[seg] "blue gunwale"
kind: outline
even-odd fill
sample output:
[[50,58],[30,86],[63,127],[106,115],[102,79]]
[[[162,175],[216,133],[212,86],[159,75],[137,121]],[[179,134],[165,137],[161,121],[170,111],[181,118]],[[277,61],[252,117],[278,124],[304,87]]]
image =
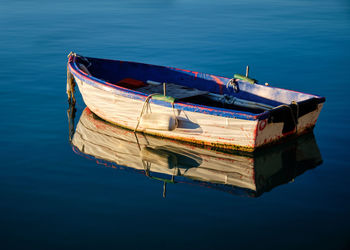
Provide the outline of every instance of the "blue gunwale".
[[[79,79],[92,86],[112,93],[118,95],[132,99],[137,100],[145,101],[148,96],[144,93],[122,87],[108,82],[87,74],[78,67],[76,63],[76,56],[70,56],[68,64],[69,68],[73,75]],[[174,108],[180,110],[201,113],[216,116],[231,118],[236,118],[246,120],[259,120],[266,119],[269,115],[270,111],[266,111],[259,114],[253,114],[249,112],[239,111],[228,109],[223,108],[213,107],[185,102],[175,100]],[[150,102],[165,107],[172,108],[171,103],[159,100],[151,99]],[[202,73],[196,72],[196,74],[203,75],[215,78],[219,78],[219,80],[224,80],[229,81],[229,78]],[[175,71],[188,72],[192,73],[192,71],[184,70],[172,67],[161,66]],[[317,95],[311,95],[315,98],[317,98],[319,103],[323,103],[325,100],[325,98]],[[305,93],[292,90],[287,90],[293,93],[310,95]],[[285,90],[285,89],[274,87],[270,87],[274,89]],[[103,60],[115,62],[115,60],[103,59]],[[136,63],[140,64],[152,66],[156,66],[142,63]],[[126,61],[120,61],[118,62],[133,63]]]
[[[80,70],[78,66],[74,62],[69,64],[72,74],[79,79],[92,86],[112,93],[118,95],[129,98],[137,100],[146,101],[147,95],[143,93],[129,89],[121,87],[111,83],[102,80],[87,74]],[[237,118],[247,120],[257,120],[260,114],[258,115],[252,115],[251,113],[242,111],[240,112],[233,111],[226,109],[188,103],[187,102],[175,101],[174,108],[179,110],[195,112],[202,113],[210,115],[219,116],[230,118]],[[151,99],[150,102],[165,107],[172,108],[171,103],[159,100]]]

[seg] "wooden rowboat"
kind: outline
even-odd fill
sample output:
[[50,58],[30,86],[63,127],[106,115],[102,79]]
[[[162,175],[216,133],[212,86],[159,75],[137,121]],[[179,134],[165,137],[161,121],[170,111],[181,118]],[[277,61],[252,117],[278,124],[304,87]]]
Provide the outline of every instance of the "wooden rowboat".
[[322,163],[322,158],[313,134],[309,133],[282,145],[274,146],[252,153],[239,152],[235,154],[222,152],[173,140],[161,138],[143,133],[135,133],[104,121],[95,116],[89,109],[85,108],[75,129],[73,128],[74,120],[70,121],[71,137],[71,142],[74,152],[96,162],[101,165],[127,171],[139,173],[157,181],[163,181],[165,189],[167,183],[171,184],[182,183],[214,189],[238,195],[256,197],[282,184],[288,183],[292,180],[306,171],[315,167]]
[[101,59],[80,56],[71,52],[68,57],[67,88],[67,93],[70,100],[74,100],[74,79],[78,86],[85,103],[93,113],[105,120],[131,130],[198,144],[207,145],[230,150],[235,149],[246,151],[253,151],[257,148],[279,141],[289,136],[297,136],[312,130],[315,125],[325,99],[324,97],[258,84],[256,80],[237,74],[232,79],[203,73],[169,67],[124,61]]

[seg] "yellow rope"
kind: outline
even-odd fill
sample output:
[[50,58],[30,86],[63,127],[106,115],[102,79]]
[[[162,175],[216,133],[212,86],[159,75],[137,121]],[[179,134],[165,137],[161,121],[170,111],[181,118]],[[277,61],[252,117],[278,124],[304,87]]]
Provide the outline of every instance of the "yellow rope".
[[154,93],[149,95],[148,95],[144,103],[140,114],[138,120],[137,124],[134,130],[134,132],[136,132],[140,122],[142,116],[144,112],[145,107],[149,102],[149,100],[153,97],[151,96],[158,95],[158,93]]
[[[139,115],[137,124],[134,130],[134,132],[136,132],[138,127],[139,127],[140,122],[141,118],[144,113],[146,105],[149,104],[149,100],[154,96],[157,95],[161,95],[157,93],[153,93],[153,94],[148,95],[143,105],[140,115]],[[175,110],[174,105],[174,101],[171,103],[174,116],[176,124],[177,124],[177,122]]]

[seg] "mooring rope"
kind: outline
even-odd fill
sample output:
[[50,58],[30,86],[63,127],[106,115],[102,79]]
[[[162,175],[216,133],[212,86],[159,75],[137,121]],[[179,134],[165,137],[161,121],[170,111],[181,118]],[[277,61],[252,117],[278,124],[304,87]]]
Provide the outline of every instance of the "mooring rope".
[[238,87],[238,85],[235,78],[232,78],[227,82],[226,87],[228,90],[229,86],[232,86],[233,89],[236,94],[239,90]]
[[134,132],[136,132],[139,125],[140,121],[145,109],[145,107],[149,102],[149,100],[153,97],[151,96],[158,95],[158,93],[154,93],[149,95],[148,95],[145,101],[144,102],[140,115],[139,115],[137,124],[134,130]]
[[69,69],[69,67],[67,64],[67,82],[66,91],[68,99],[68,102],[71,104],[75,104],[76,102],[75,95],[74,97],[75,87],[76,84],[74,78]]
[[69,141],[71,144],[73,137],[73,136],[75,132],[75,117],[76,111],[75,104],[73,103],[69,103],[69,106],[67,110],[68,123],[69,127]]
[[292,101],[291,104],[296,105],[297,109],[296,116],[296,118],[295,118],[293,110],[291,106],[289,105],[283,104],[278,106],[274,108],[274,110],[279,108],[282,107],[286,107],[290,110],[291,116],[296,130],[296,134],[298,130],[297,129],[298,120],[299,114],[299,105],[296,101]]
[[[156,95],[161,95],[158,93],[153,93],[149,95],[148,95],[145,101],[144,102],[140,115],[139,115],[137,124],[134,130],[134,132],[136,132],[139,126],[141,118],[145,111],[145,108],[146,106],[148,111],[148,106],[146,105],[148,105],[151,98]],[[174,101],[172,101],[171,104],[172,109],[174,117],[174,118],[177,125],[176,113],[175,112]]]

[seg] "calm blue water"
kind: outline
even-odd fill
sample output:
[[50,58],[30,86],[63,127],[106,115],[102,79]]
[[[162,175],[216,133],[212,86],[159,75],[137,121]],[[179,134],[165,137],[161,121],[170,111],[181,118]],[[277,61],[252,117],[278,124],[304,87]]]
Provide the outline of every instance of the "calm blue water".
[[[0,229],[1,249],[127,249],[297,249],[349,249],[350,244],[349,140],[350,107],[348,99],[350,59],[350,3],[345,0],[265,0],[211,1],[207,0],[131,1],[100,0],[93,3],[86,1],[2,0],[0,11],[0,104],[1,108],[0,139],[1,150],[0,181]],[[324,163],[299,176],[291,183],[278,186],[256,198],[241,196],[199,186],[182,184],[168,185],[167,198],[162,197],[162,182],[150,179],[141,174],[105,167],[74,153],[68,139],[67,104],[65,91],[66,79],[66,57],[70,50],[90,57],[111,58],[172,66],[226,76],[244,72],[245,65],[250,64],[250,76],[275,86],[323,95],[327,98],[314,133]],[[85,106],[78,95],[77,121]]]

